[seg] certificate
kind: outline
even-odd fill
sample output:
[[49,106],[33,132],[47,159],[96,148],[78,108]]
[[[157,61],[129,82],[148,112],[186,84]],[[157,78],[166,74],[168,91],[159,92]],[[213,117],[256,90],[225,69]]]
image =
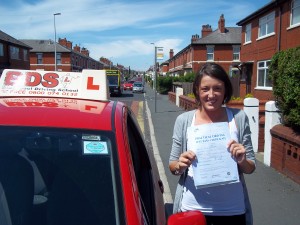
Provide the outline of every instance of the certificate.
[[188,141],[188,150],[194,151],[196,155],[196,159],[192,163],[193,172],[195,187],[197,188],[201,188],[239,182],[239,176],[238,172],[237,163],[231,155],[228,147],[227,149],[227,144],[230,140],[229,124],[226,122],[222,122],[218,123],[214,123],[194,126],[192,126],[187,129]]

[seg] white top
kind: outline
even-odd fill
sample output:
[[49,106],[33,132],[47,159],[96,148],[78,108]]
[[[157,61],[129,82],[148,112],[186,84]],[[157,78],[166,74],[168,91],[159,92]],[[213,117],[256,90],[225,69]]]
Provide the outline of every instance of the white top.
[[[245,213],[245,207],[243,189],[241,182],[211,187],[196,189],[193,178],[193,170],[189,168],[185,184],[181,208],[181,211],[196,210],[200,210],[203,214],[208,215],[226,216],[233,215],[239,215]],[[230,135],[232,140],[238,141],[238,133],[235,121],[231,112],[226,108],[227,115],[229,123]],[[194,114],[192,125],[196,124],[195,123],[195,116]],[[187,142],[189,142],[189,139],[187,135]]]

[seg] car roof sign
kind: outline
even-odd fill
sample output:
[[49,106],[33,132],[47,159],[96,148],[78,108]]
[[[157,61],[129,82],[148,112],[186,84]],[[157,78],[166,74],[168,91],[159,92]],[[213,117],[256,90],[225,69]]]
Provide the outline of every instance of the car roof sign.
[[13,96],[34,97],[49,97],[70,98],[94,100],[108,101],[108,82],[105,70],[84,70],[81,72],[67,72],[47,71],[25,70],[5,69],[0,79],[0,96],[13,97]]

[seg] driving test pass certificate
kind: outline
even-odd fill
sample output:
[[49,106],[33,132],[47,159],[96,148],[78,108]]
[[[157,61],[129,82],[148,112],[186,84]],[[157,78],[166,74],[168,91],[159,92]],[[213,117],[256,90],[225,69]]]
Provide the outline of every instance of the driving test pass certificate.
[[225,184],[239,182],[239,178],[237,164],[235,160],[231,156],[229,149],[227,148],[227,144],[231,138],[230,139],[229,124],[226,122],[222,122],[218,123],[215,123],[192,126],[188,128],[187,133],[189,141],[188,142],[188,150],[194,151],[196,155],[196,159],[192,163],[193,172],[195,187],[200,188]]

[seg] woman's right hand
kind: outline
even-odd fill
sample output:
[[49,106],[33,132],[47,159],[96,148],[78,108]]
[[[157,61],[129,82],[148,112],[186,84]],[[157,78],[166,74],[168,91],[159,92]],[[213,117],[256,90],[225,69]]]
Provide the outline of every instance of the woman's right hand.
[[180,172],[184,172],[192,163],[194,159],[195,161],[196,155],[193,151],[189,150],[185,152],[180,155],[178,162],[177,168]]

